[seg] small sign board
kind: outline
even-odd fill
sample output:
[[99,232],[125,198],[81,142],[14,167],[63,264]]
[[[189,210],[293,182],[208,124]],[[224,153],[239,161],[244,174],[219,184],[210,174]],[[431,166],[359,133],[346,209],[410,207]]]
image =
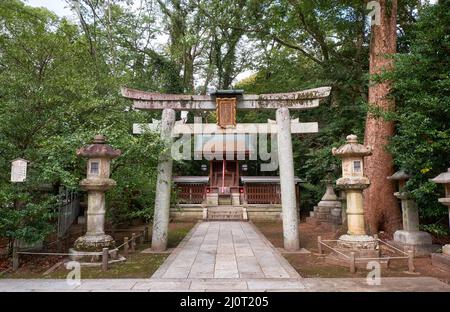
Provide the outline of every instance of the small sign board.
[[236,125],[236,98],[217,98],[216,101],[217,124],[222,128],[235,127]]
[[26,180],[27,174],[27,168],[29,161],[26,160],[21,158],[17,158],[10,163],[12,163],[11,170],[11,182],[18,183],[23,182]]

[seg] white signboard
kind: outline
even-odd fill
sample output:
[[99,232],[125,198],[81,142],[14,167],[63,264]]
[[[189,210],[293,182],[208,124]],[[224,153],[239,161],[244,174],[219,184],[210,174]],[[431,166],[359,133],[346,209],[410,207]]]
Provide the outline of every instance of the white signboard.
[[19,158],[12,161],[11,172],[11,182],[23,182],[26,180],[27,174],[27,169],[28,161],[24,159]]

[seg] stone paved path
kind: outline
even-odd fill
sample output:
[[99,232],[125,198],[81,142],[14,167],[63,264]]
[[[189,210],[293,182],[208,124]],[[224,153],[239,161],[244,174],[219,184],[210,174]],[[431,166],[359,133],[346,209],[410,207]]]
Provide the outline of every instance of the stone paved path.
[[299,291],[313,292],[320,291],[386,291],[391,292],[414,291],[439,291],[450,292],[450,286],[434,278],[422,277],[382,278],[381,285],[375,286],[368,285],[365,278],[301,278],[298,274],[261,233],[251,223],[239,222],[205,222],[197,224],[151,278],[145,279],[109,279],[83,280],[77,285],[70,285],[64,280],[40,280],[0,279],[0,292],[37,291],[51,292],[56,291],[86,292],[97,291],[107,292],[111,291],[168,292],[197,292],[222,291],[226,292]]
[[151,278],[158,279],[168,279],[172,278],[181,279],[196,279],[203,278],[226,279],[246,279],[253,278],[257,279],[272,278],[300,278],[299,274],[258,230],[253,224],[246,222],[227,222],[206,222],[198,223],[195,227],[169,257],[166,261],[155,273]]
[[110,279],[82,280],[80,285],[70,285],[64,280],[54,280],[34,279],[30,280],[20,279],[0,279],[0,292],[109,292],[209,292],[219,291],[228,292],[254,292],[275,291],[298,292],[375,292],[379,291],[390,292],[450,292],[450,286],[434,278],[428,277],[393,277],[389,278],[382,278],[381,285],[369,286],[364,278],[314,278],[292,279],[198,279]]

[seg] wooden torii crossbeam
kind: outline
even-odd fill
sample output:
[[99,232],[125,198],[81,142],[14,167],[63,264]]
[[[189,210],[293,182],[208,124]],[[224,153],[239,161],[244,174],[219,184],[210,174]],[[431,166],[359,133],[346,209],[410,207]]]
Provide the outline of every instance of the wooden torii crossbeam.
[[[240,90],[233,90],[218,92],[214,95],[196,95],[162,94],[131,89],[123,87],[121,91],[122,96],[133,101],[133,108],[144,110],[163,110],[161,120],[147,125],[137,124],[133,125],[133,133],[139,133],[146,127],[152,130],[160,130],[162,140],[170,143],[173,135],[182,134],[187,132],[192,134],[208,133],[254,133],[255,125],[257,126],[256,133],[271,133],[277,135],[282,209],[284,247],[287,250],[299,250],[298,215],[295,194],[294,169],[291,133],[313,133],[318,131],[317,123],[301,123],[297,120],[291,121],[289,111],[290,109],[301,110],[318,107],[321,100],[329,96],[331,87],[324,87],[296,92],[284,93],[252,95],[243,94]],[[172,159],[170,153],[170,149],[166,149],[161,155],[158,165],[158,172],[152,241],[152,249],[158,251],[167,249],[167,241],[169,217],[172,170]],[[187,111],[194,110],[217,110],[226,114],[224,121],[218,119],[218,124],[207,124],[197,133],[196,125],[175,124],[175,110]],[[235,109],[248,110],[276,109],[276,123],[269,121],[268,124],[235,124]],[[220,110],[221,101],[231,102],[231,106],[227,106],[225,111]]]

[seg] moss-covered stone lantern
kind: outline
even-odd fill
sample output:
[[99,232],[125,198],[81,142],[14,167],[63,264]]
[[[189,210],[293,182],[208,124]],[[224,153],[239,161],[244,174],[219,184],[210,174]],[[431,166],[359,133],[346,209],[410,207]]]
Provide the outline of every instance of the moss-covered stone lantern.
[[106,144],[106,138],[102,135],[96,135],[92,144],[77,150],[77,156],[85,157],[88,159],[87,168],[87,178],[80,181],[80,186],[88,192],[87,227],[87,233],[77,239],[74,246],[76,251],[100,251],[104,248],[115,248],[115,243],[111,235],[106,235],[104,231],[105,217],[105,191],[116,185],[116,182],[110,178],[110,170],[111,160],[119,156],[122,152],[117,149],[113,149],[110,145]]

